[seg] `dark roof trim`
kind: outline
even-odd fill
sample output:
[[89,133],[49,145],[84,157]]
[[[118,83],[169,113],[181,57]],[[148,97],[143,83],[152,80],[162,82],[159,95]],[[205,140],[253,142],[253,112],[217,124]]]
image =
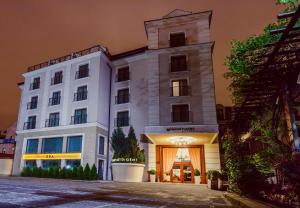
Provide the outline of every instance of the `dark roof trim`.
[[123,58],[124,58],[135,55],[142,53],[144,53],[147,49],[148,51],[148,47],[146,46],[144,47],[139,48],[132,50],[128,51],[117,54],[111,56],[111,60],[113,61],[116,60]]
[[16,84],[19,86],[24,85],[24,82],[20,82]]

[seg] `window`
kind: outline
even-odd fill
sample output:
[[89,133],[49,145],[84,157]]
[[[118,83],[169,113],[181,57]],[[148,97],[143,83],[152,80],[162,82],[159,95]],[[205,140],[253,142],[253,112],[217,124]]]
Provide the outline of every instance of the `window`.
[[76,152],[80,153],[82,148],[82,136],[70,136],[68,137],[67,146],[67,152]]
[[78,87],[77,90],[77,91],[74,95],[74,101],[79,101],[88,99],[87,98],[87,86],[80,86],[82,87]]
[[25,131],[27,129],[35,129],[36,127],[36,116],[30,116],[29,118],[28,116],[28,121],[24,123],[24,127]]
[[45,127],[52,127],[59,126],[59,113],[57,112],[55,113],[50,113],[49,115],[49,119],[46,120]]
[[37,107],[38,100],[38,96],[33,96],[35,97],[31,97],[31,103],[30,101],[27,105],[27,109],[36,109]]
[[81,161],[79,160],[66,160],[66,168],[68,169],[76,167],[79,167],[81,165]]
[[171,72],[185,71],[187,70],[187,66],[186,55],[177,55],[175,56],[171,56]]
[[184,32],[179,32],[181,33],[171,33],[170,36],[170,47],[175,47],[184,46],[186,41],[185,34]]
[[185,96],[189,95],[189,88],[187,82],[187,80],[174,80],[173,82],[172,80],[171,95],[172,96]]
[[42,160],[42,168],[46,169],[49,168],[61,167],[61,160]]
[[98,154],[104,155],[104,151],[105,147],[104,149],[105,142],[105,138],[102,136],[100,136],[99,139]]
[[49,106],[58,105],[60,104],[61,96],[61,92],[59,91],[55,91],[57,92],[53,92],[52,96],[53,97],[49,99]]
[[57,71],[59,72],[55,72],[54,77],[51,78],[51,85],[54,85],[62,83],[63,73],[62,71]]
[[36,167],[37,167],[37,165],[36,160],[26,160],[25,163],[25,167],[31,168]]
[[86,64],[79,66],[79,70],[77,71],[75,75],[75,79],[79,79],[84,78],[89,76],[89,64]]
[[61,153],[62,151],[63,137],[59,137],[55,138],[45,138],[43,139],[42,150],[43,153]]
[[38,144],[39,140],[37,139],[28,139],[27,142],[26,149],[26,153],[37,153],[38,151]]
[[116,126],[118,127],[129,126],[129,112],[127,111],[121,111],[123,112],[119,112],[117,113]]
[[83,109],[79,109],[75,110],[75,113],[73,117],[72,115],[71,124],[76,124],[87,123],[87,109],[85,108]]
[[129,80],[129,66],[125,66],[127,67],[123,67],[118,69],[117,80],[118,82],[125,81]]
[[190,121],[189,110],[189,106],[186,104],[181,104],[179,105],[173,105],[172,108],[172,122],[188,122]]
[[40,87],[40,77],[35,77],[37,78],[34,78],[32,83],[30,85],[30,90],[33,90],[41,88]]
[[129,101],[129,89],[127,88],[128,89],[124,89],[118,90],[118,94],[116,98],[116,104],[128,103]]

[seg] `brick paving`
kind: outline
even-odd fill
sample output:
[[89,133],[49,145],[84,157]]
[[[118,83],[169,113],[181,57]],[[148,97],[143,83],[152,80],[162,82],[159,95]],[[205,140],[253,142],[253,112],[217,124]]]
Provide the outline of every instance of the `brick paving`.
[[42,207],[65,208],[79,208],[83,207],[92,208],[98,208],[102,207],[109,208],[116,208],[120,207],[129,208],[168,207],[190,208],[197,207],[232,207],[231,203],[225,199],[222,192],[207,189],[205,185],[181,184],[149,183],[120,183],[108,181],[95,181],[91,182],[56,179],[22,178],[23,177],[0,177],[0,208],[4,208],[14,207],[19,208]]

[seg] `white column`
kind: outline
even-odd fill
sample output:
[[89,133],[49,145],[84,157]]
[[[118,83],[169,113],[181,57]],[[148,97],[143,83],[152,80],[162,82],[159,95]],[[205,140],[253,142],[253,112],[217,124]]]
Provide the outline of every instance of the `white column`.
[[45,74],[45,78],[44,83],[41,83],[42,87],[43,86],[41,90],[42,90],[41,93],[42,96],[41,109],[40,126],[36,128],[44,128],[46,116],[46,113],[48,106],[49,87],[51,82],[51,72],[49,69]]
[[62,101],[63,99],[62,106],[61,125],[67,125],[69,124],[68,111],[68,106],[70,94],[70,80],[71,68],[71,64],[68,64],[64,72],[64,87]]

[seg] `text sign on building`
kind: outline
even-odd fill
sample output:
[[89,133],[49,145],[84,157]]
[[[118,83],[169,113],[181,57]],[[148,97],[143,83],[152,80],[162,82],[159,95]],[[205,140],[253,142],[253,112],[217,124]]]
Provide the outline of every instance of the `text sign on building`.
[[193,127],[169,127],[165,129],[167,130],[165,131],[170,132],[195,132],[195,128]]
[[50,160],[67,159],[81,159],[81,153],[57,153],[53,154],[24,154],[23,156],[23,160]]

